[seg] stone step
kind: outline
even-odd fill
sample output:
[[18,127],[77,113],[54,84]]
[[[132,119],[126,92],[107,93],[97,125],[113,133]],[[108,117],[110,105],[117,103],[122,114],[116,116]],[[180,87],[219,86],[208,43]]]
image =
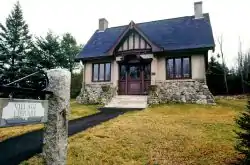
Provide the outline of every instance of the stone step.
[[121,101],[113,100],[109,103],[107,104],[119,104],[123,105],[130,104],[145,104],[148,102],[144,101],[138,101],[140,102],[136,101]]
[[133,102],[144,102],[148,100],[146,99],[132,99],[134,98],[126,99],[121,99],[113,98],[112,101],[117,101],[130,102],[130,101]]
[[142,100],[146,100],[148,98],[143,96],[142,98],[138,97],[113,97],[116,99],[131,99]]
[[125,104],[136,103],[134,104],[139,103],[144,103],[148,101],[146,100],[120,100],[114,99],[109,102],[111,103],[121,103]]
[[120,108],[146,108],[147,106],[147,104],[109,104],[104,107]]
[[117,108],[134,109],[132,108],[139,109],[143,109],[147,107],[147,96],[143,96],[129,95],[119,95],[112,98],[111,102],[104,106],[104,108]]
[[147,100],[147,96],[128,96],[120,95],[122,96],[119,95],[117,96],[116,96],[112,99],[123,100],[136,100],[141,101],[139,100],[143,101]]

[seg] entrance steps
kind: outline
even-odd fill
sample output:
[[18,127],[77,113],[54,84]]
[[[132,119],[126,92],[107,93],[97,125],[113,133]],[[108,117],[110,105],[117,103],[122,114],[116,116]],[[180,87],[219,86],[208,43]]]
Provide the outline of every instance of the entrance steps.
[[112,102],[110,102],[102,108],[100,109],[109,109],[126,110],[138,110],[145,109],[147,106],[147,96],[137,95],[118,95],[114,97],[113,97],[111,101]]

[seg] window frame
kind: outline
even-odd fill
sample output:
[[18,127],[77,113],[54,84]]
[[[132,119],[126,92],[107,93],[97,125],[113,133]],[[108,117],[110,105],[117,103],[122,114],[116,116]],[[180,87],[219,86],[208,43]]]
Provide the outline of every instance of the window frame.
[[[98,63],[92,63],[92,82],[110,82],[111,80],[111,62],[102,62]],[[100,65],[103,64],[104,64],[104,79],[102,80],[100,80]],[[98,76],[97,80],[94,80],[94,66],[97,65],[98,65],[98,75],[97,73]],[[106,79],[106,65],[109,64],[110,65],[109,69],[110,71],[110,75],[109,79]]]
[[[182,56],[180,57],[170,57],[166,58],[166,63],[165,67],[166,73],[166,80],[183,79],[192,79],[192,67],[191,56]],[[190,72],[189,77],[184,77],[183,70],[183,60],[184,58],[188,58],[189,60],[189,68]],[[175,67],[175,59],[181,59],[181,76],[180,78],[176,78]],[[171,59],[173,60],[173,78],[169,77],[168,74],[168,60]]]
[[[145,80],[151,80],[151,63],[145,63],[143,66],[143,72],[144,76],[143,74],[144,78],[143,76],[145,82]],[[149,71],[150,71],[148,76],[150,77],[147,79],[145,77],[145,70],[147,69],[145,69],[148,65],[149,69]]]

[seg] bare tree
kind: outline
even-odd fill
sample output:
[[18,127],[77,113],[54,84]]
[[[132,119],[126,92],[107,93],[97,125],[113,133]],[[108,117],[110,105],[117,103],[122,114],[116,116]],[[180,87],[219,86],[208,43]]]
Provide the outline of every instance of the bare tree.
[[240,73],[242,88],[242,92],[245,93],[244,82],[244,72],[243,74],[244,68],[244,56],[242,52],[242,43],[239,37],[239,42],[238,59],[237,58],[238,62],[238,69]]
[[250,50],[248,50],[248,52],[245,57],[245,62],[244,63],[246,74],[245,73],[246,77],[245,75],[247,81],[248,79],[249,81],[250,76],[249,78],[250,74]]
[[223,35],[222,35],[218,37],[217,40],[217,41],[219,45],[220,52],[222,59],[222,63],[224,75],[224,81],[226,89],[227,94],[228,94],[228,90],[227,77],[226,68],[224,59],[223,46]]

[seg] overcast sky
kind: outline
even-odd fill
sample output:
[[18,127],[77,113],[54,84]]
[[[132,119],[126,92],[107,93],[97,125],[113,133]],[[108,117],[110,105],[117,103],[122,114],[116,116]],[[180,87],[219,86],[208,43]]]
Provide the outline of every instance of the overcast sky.
[[[98,27],[98,19],[104,17],[108,20],[110,27],[128,24],[132,20],[136,23],[176,17],[190,15],[194,14],[193,6],[194,0],[19,0],[22,7],[25,19],[29,26],[31,33],[36,36],[43,36],[47,33],[49,29],[58,34],[69,32],[73,34],[79,43],[85,44]],[[203,11],[210,13],[210,17],[214,34],[215,41],[219,35],[223,34],[224,42],[224,52],[226,60],[230,67],[234,65],[237,56],[239,36],[243,43],[243,50],[248,50],[250,47],[250,23],[249,19],[250,13],[250,4],[249,0],[203,0]],[[0,0],[0,22],[3,23],[15,4],[17,0]]]

